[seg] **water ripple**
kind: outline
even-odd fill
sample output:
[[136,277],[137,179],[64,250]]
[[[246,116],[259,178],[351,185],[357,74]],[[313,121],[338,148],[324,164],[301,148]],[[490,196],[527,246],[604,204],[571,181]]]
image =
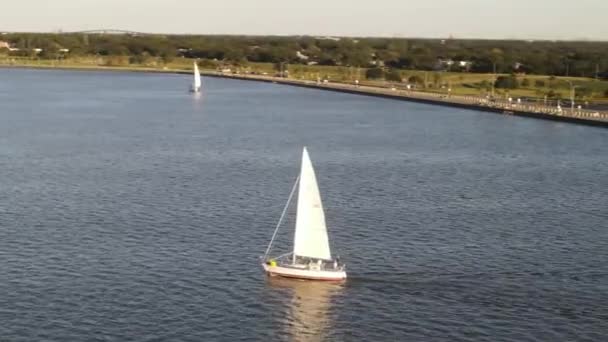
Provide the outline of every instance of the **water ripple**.
[[[0,104],[0,337],[9,341],[275,341],[603,341],[608,333],[608,267],[608,210],[608,159],[606,130],[318,91],[227,80],[207,79],[205,99],[193,99],[185,92],[188,82],[186,76],[10,70],[0,70],[8,98]],[[308,145],[318,173],[334,250],[347,264],[350,279],[342,285],[266,279],[258,264],[296,176],[301,145]],[[286,228],[278,234],[276,251],[289,250],[293,232]],[[287,221],[293,224],[293,209]]]

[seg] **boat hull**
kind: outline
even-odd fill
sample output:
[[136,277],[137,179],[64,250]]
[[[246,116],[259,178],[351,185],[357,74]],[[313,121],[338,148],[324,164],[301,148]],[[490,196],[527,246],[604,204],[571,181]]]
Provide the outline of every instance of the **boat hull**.
[[263,268],[269,276],[278,276],[288,278],[321,281],[341,281],[345,280],[347,276],[345,271],[341,270],[312,270],[304,268],[282,267],[284,266],[273,266],[266,264],[262,264]]

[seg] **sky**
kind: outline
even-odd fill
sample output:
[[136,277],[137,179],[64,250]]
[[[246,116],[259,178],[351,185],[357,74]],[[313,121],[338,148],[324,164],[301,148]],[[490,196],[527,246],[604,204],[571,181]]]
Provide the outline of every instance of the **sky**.
[[410,37],[438,37],[507,39],[608,40],[608,0],[414,0],[171,0],[29,0],[25,1],[8,1],[0,6],[0,31],[23,31],[32,32],[73,31],[103,29],[118,29],[154,33],[281,35],[365,36]]

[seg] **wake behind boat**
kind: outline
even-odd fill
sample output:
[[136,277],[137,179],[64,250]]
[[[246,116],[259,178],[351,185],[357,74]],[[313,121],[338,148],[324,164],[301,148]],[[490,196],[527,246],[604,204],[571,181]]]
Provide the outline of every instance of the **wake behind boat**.
[[[313,280],[338,281],[346,279],[345,266],[336,259],[332,259],[326,225],[324,212],[314,170],[306,148],[304,146],[300,175],[294,185],[286,205],[264,256],[262,266],[268,275]],[[284,218],[295,191],[298,186],[298,197],[293,252],[274,258],[267,258],[279,228]]]
[[197,93],[201,91],[201,87],[202,83],[201,82],[201,78],[197,63],[195,62],[194,61],[193,74],[193,82],[190,88],[190,92]]

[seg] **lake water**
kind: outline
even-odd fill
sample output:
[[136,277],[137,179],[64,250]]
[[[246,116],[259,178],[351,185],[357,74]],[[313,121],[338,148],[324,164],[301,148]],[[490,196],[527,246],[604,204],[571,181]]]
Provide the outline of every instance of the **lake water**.
[[[608,129],[597,128],[261,83],[204,78],[204,95],[198,98],[187,92],[190,81],[188,75],[17,70],[0,69],[0,341],[603,341],[608,337]],[[333,250],[347,264],[349,279],[343,286],[267,279],[257,260],[265,249],[295,179],[304,145],[308,146],[317,174],[324,202]],[[280,230],[275,252],[288,251],[292,235],[293,209],[288,224]]]

